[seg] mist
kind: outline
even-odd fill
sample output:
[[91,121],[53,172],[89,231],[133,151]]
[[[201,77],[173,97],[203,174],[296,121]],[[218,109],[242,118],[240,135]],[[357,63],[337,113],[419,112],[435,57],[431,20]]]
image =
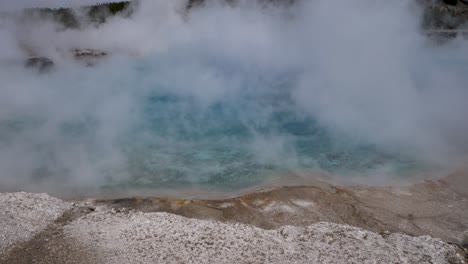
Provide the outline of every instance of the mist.
[[[430,40],[421,29],[422,7],[408,0],[389,1],[377,0],[300,1],[290,6],[270,5],[241,1],[234,5],[210,1],[187,12],[186,1],[147,0],[136,3],[131,17],[112,17],[105,24],[97,25],[83,20],[79,29],[66,29],[54,22],[11,15],[0,19],[0,190],[94,193],[109,185],[147,187],[208,184],[214,188],[230,186],[241,188],[261,183],[269,177],[295,174],[308,175],[327,169],[330,164],[340,169],[329,173],[366,175],[365,182],[399,175],[399,161],[429,168],[455,169],[466,164],[468,149],[468,42],[460,37],[438,44]],[[111,54],[92,67],[88,67],[74,60],[68,51],[75,48],[90,48],[103,50]],[[54,70],[42,74],[24,67],[23,61],[32,55],[49,57],[55,64]],[[288,129],[299,124],[300,128],[291,133]]]
[[7,10],[20,10],[26,8],[37,8],[42,7],[53,8],[76,7],[87,5],[91,5],[99,3],[106,3],[106,0],[50,0],[46,1],[38,0],[23,0],[9,1],[5,0],[0,2],[0,11]]

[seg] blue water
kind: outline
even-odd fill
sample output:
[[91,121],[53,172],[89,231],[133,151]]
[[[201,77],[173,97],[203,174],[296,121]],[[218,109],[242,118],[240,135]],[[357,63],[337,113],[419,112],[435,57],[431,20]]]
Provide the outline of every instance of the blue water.
[[[369,143],[345,133],[339,133],[332,128],[324,126],[313,117],[302,110],[291,97],[294,84],[294,74],[270,74],[271,78],[263,78],[243,72],[243,82],[237,91],[203,103],[193,95],[173,91],[171,88],[157,82],[151,82],[145,92],[139,99],[137,110],[139,120],[120,140],[119,144],[127,156],[129,177],[105,186],[111,188],[116,187],[151,188],[191,186],[205,187],[212,190],[237,190],[259,184],[267,180],[296,174],[309,175],[324,172],[346,176],[372,176],[384,168],[393,175],[402,175],[415,171],[422,164],[398,153],[388,153]],[[240,74],[225,66],[221,71],[226,76]],[[147,67],[136,68],[139,74],[152,71]]]
[[[15,114],[0,120],[0,153],[4,160],[17,160],[19,156],[25,161],[16,163],[7,162],[0,164],[4,170],[24,181],[53,186],[58,183],[69,186],[84,183],[106,189],[138,188],[151,189],[163,188],[167,189],[194,186],[215,191],[234,191],[260,184],[266,181],[298,174],[304,176],[325,172],[343,177],[355,176],[375,178],[383,175],[404,177],[427,167],[422,161],[397,150],[384,149],[363,138],[320,122],[318,118],[301,107],[294,98],[294,91],[300,70],[251,69],[242,63],[228,61],[206,60],[199,66],[184,68],[186,57],[169,55],[144,58],[115,58],[91,68],[68,71],[58,71],[42,76],[35,76],[32,82],[19,83],[32,94],[39,90],[47,95],[33,99],[33,107],[13,109]],[[415,84],[422,89],[430,83],[430,72],[438,69],[434,67],[418,68],[410,74],[415,78]],[[449,72],[462,74],[464,62],[455,63],[443,56],[429,59],[427,64],[445,63],[454,69]],[[207,84],[197,78],[208,70],[223,82]],[[204,84],[215,88],[204,90]],[[117,152],[119,159],[112,158]],[[183,74],[171,76],[179,71]]]
[[[165,95],[155,95],[147,99],[144,107],[146,122],[134,130],[126,148],[133,177],[127,184],[137,187],[183,186],[187,184],[209,186],[219,189],[237,189],[252,186],[270,178],[286,176],[297,173],[311,173],[319,171],[348,174],[363,174],[376,170],[385,165],[391,165],[395,173],[405,173],[415,168],[415,162],[397,155],[380,151],[375,147],[364,142],[357,142],[345,135],[337,135],[321,126],[313,118],[301,115],[288,107],[291,102],[286,98],[248,98],[235,103],[229,102],[220,102],[201,108],[191,103],[191,99]],[[264,143],[257,148],[251,148],[257,141]],[[263,111],[268,108],[267,114],[257,115],[258,111]],[[280,141],[280,148],[269,149]],[[267,158],[258,157],[266,154]],[[275,150],[278,153],[267,153]]]

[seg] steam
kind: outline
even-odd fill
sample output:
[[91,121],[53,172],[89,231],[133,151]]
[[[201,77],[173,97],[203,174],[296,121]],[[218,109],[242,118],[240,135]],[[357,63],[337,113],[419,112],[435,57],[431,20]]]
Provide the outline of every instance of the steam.
[[[324,139],[336,148],[353,149],[365,145],[394,156],[432,166],[454,168],[466,162],[468,147],[468,51],[465,39],[457,38],[443,45],[432,44],[420,29],[421,9],[409,1],[375,1],[367,0],[345,1],[300,1],[292,6],[262,5],[242,0],[234,6],[210,0],[201,7],[186,11],[186,1],[140,1],[130,18],[114,17],[100,27],[84,20],[82,29],[65,29],[49,21],[4,17],[0,23],[0,189],[5,190],[86,190],[133,179],[142,185],[172,180],[185,184],[207,182],[212,175],[232,173],[232,181],[247,173],[246,164],[256,163],[263,170],[271,164],[280,168],[279,173],[290,173],[305,164],[313,168],[318,162],[312,158],[303,159],[295,146],[315,148],[319,156]],[[278,109],[293,116],[294,121],[314,124],[330,133],[327,137],[304,146],[297,138],[277,128],[265,131]],[[73,59],[67,51],[78,47],[102,49],[113,55],[89,69]],[[42,75],[23,67],[22,61],[30,55],[46,56],[55,60],[56,70]],[[236,140],[239,135],[229,134],[238,126],[244,129],[238,133],[250,135],[244,140]],[[222,162],[215,162],[226,149],[232,149],[231,156]],[[184,151],[193,153],[189,161],[174,158]],[[222,104],[223,117],[217,120],[213,109]],[[149,100],[164,101],[160,106],[145,107]],[[251,162],[236,167],[238,155]],[[199,136],[209,131],[217,135],[209,139]],[[207,151],[196,151],[214,143]],[[279,98],[277,106],[270,98]],[[373,170],[373,177],[382,175]]]
[[11,11],[12,10],[20,10],[26,8],[39,8],[43,7],[48,8],[57,8],[72,7],[76,7],[86,5],[91,5],[99,3],[105,3],[109,1],[103,0],[51,0],[47,1],[33,0],[17,0],[15,1],[4,1],[0,2],[0,11],[5,10]]

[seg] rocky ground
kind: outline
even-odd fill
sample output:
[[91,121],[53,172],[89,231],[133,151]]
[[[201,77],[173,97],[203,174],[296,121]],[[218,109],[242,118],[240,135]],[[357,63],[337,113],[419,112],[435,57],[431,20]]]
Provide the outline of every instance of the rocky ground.
[[467,261],[468,227],[468,173],[460,172],[438,180],[428,181],[405,187],[339,186],[323,183],[312,186],[282,187],[254,193],[235,198],[216,200],[185,200],[165,198],[134,198],[76,201],[63,201],[45,194],[13,193],[0,193],[0,263],[463,263]]
[[271,188],[228,199],[211,199],[207,200],[191,199],[156,198],[145,198],[139,197],[116,199],[103,199],[94,201],[96,205],[118,209],[129,208],[145,212],[166,212],[188,217],[249,224],[265,229],[274,229],[286,225],[306,226],[322,221],[352,225],[376,232],[382,232],[387,230],[391,232],[402,232],[413,236],[430,235],[452,243],[462,243],[464,238],[464,232],[468,230],[468,172],[464,171],[452,174],[437,180],[428,180],[408,186],[352,186],[332,184],[322,181],[310,181],[308,186],[293,186],[277,188]]

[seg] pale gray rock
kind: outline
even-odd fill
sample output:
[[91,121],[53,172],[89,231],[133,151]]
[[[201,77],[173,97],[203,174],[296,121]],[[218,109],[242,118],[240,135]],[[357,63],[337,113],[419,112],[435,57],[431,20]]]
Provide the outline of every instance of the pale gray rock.
[[285,226],[274,230],[265,230],[249,225],[192,219],[165,213],[148,213],[129,211],[106,210],[89,214],[76,220],[64,228],[66,236],[81,242],[90,252],[94,251],[100,263],[463,263],[462,257],[457,254],[456,247],[428,236],[416,237],[400,234],[380,234],[350,226],[323,222],[304,227]]
[[63,212],[70,208],[71,204],[64,202],[58,198],[51,197],[46,194],[39,194],[20,192],[15,193],[0,193],[0,253],[4,252],[16,243],[26,241],[46,228],[50,224],[63,214]]

